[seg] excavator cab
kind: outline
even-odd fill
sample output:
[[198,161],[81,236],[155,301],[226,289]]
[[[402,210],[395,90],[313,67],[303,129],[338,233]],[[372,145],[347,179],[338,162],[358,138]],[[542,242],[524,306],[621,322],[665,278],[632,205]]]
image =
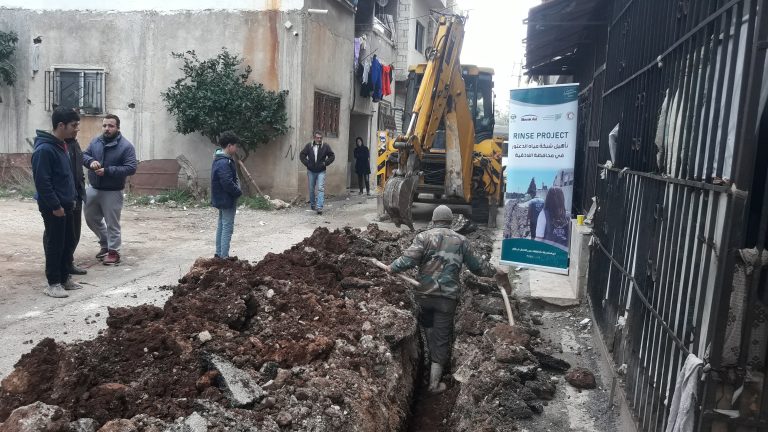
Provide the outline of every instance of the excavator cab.
[[495,124],[494,109],[494,95],[493,90],[494,86],[493,77],[494,71],[490,68],[481,68],[470,65],[462,65],[462,73],[467,91],[467,97],[470,107],[470,112],[473,118],[475,133],[475,142],[478,143],[493,137],[493,132]]

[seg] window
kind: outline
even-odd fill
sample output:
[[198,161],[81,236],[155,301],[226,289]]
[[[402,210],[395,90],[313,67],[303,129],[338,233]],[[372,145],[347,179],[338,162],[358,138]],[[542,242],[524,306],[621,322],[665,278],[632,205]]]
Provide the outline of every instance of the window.
[[380,101],[378,109],[378,130],[383,130],[396,131],[396,126],[394,112],[391,106],[388,102],[384,101]]
[[420,22],[416,21],[415,44],[415,50],[421,53],[424,53],[425,33],[425,28]]
[[392,1],[392,2],[381,0],[374,1],[374,13],[373,28],[381,33],[385,37],[391,41],[394,41],[395,25],[395,20],[396,6],[397,2]]
[[332,137],[338,137],[339,133],[340,98],[316,91],[314,95],[314,130],[319,130],[323,132],[325,136]]
[[101,69],[87,69],[56,68],[46,72],[46,105],[49,111],[58,106],[77,108],[81,114],[92,115],[99,115],[105,113],[105,71]]

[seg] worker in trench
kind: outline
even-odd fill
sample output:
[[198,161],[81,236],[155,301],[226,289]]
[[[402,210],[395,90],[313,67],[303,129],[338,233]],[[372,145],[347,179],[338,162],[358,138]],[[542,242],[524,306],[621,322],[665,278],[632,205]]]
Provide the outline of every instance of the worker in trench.
[[476,256],[473,252],[469,240],[451,229],[453,215],[451,209],[444,205],[440,205],[434,210],[432,218],[435,227],[418,234],[411,245],[389,267],[390,272],[397,273],[419,266],[418,282],[420,287],[415,288],[415,298],[420,308],[419,323],[425,332],[431,362],[428,391],[433,394],[440,393],[446,389],[446,384],[441,381],[443,371],[449,360],[453,342],[454,318],[460,293],[460,276],[462,265],[466,265],[470,271],[479,276],[492,277],[497,274],[505,278],[506,272],[502,270],[497,270],[488,262]]

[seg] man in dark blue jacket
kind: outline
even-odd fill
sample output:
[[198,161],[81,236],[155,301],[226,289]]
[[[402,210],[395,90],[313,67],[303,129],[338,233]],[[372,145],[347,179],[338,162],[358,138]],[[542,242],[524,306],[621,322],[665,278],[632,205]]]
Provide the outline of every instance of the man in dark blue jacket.
[[88,177],[90,185],[86,190],[85,218],[88,226],[99,238],[100,250],[96,257],[103,260],[103,265],[114,265],[120,262],[121,231],[120,218],[123,202],[123,191],[127,177],[133,175],[138,169],[134,145],[120,134],[120,120],[116,115],[107,114],[102,121],[102,134],[93,139],[83,154],[83,166],[89,169]]
[[220,148],[215,151],[211,172],[211,205],[219,210],[219,215],[216,236],[216,246],[215,257],[224,258],[229,257],[230,242],[233,231],[237,200],[242,194],[236,171],[235,163],[231,157],[236,153],[239,138],[234,132],[226,131],[221,134],[218,141]]
[[69,270],[74,250],[74,219],[73,212],[77,198],[74,178],[66,141],[75,138],[79,129],[80,116],[70,108],[58,107],[52,113],[52,133],[37,130],[32,157],[32,168],[38,206],[45,225],[44,247],[46,260],[45,271],[48,285],[44,291],[46,295],[57,298],[69,297],[66,291],[82,288],[71,280]]

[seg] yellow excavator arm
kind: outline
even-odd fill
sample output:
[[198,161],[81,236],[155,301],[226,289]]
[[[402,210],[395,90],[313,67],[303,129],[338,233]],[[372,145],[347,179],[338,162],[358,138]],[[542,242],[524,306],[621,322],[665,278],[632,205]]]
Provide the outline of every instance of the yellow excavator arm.
[[468,201],[471,197],[472,158],[474,143],[474,126],[469,107],[459,59],[463,41],[465,17],[450,15],[440,18],[433,42],[433,48],[428,55],[426,68],[413,106],[411,118],[405,134],[396,137],[394,145],[398,152],[398,167],[393,176],[387,180],[384,190],[383,202],[385,210],[397,227],[404,223],[413,230],[411,210],[415,189],[421,176],[420,163],[426,153],[431,150],[438,128],[443,124],[445,131],[446,178],[445,183],[446,195]]

